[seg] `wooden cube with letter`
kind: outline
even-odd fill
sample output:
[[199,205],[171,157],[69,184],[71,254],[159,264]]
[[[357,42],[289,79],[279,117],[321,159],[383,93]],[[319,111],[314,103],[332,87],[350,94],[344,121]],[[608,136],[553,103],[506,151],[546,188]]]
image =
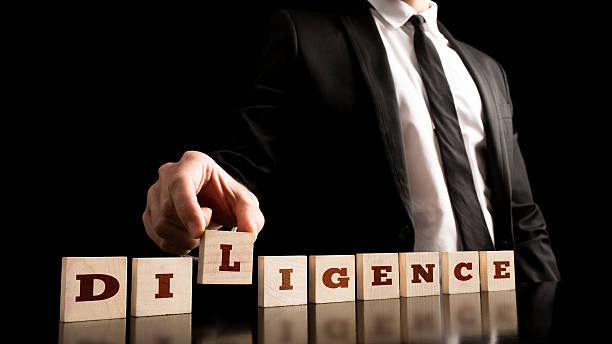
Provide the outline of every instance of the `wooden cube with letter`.
[[366,254],[356,254],[357,284],[357,299],[362,300],[368,300],[394,298],[399,298],[399,280],[398,257],[398,253],[366,253]]
[[479,251],[480,265],[480,269],[481,291],[487,291],[514,290],[515,286],[514,255],[514,251]]
[[135,316],[148,316],[187,313],[191,313],[192,297],[192,257],[179,257],[175,258],[132,258],[132,286],[130,315]]
[[400,282],[400,296],[404,297],[436,295],[440,295],[440,282],[439,277],[440,273],[439,266],[439,252],[401,252],[399,256]]
[[268,307],[307,304],[307,256],[258,256],[258,306],[263,307]]
[[314,303],[321,303],[351,301],[355,300],[355,255],[322,255],[320,256],[309,256],[308,292],[309,296],[309,302]]
[[444,294],[472,293],[480,291],[479,266],[479,258],[478,251],[462,251],[460,252],[442,252],[442,289]]
[[252,284],[252,279],[254,238],[253,234],[248,232],[235,232],[216,230],[205,230],[200,240],[197,283],[202,284]]

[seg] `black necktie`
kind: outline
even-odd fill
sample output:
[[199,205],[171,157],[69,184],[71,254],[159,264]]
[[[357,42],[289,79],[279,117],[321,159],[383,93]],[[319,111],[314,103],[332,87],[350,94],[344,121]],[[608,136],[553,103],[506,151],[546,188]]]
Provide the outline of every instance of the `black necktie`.
[[463,249],[467,251],[478,250],[493,250],[494,248],[477,196],[471,171],[460,128],[452,94],[439,57],[431,40],[425,36],[423,29],[424,18],[419,15],[413,15],[409,20],[415,29],[414,38],[414,46],[420,70],[421,77],[428,97],[430,114],[435,127],[434,131],[437,138],[446,182],[456,222],[462,239]]

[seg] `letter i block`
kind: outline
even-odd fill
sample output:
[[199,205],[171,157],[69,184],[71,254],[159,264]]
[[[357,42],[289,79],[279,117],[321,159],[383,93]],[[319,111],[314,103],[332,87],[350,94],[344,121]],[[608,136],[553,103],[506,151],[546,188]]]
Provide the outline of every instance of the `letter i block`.
[[387,299],[390,298],[399,298],[399,280],[398,257],[398,253],[370,253],[366,254],[356,254],[357,283],[357,299],[362,300]]
[[442,252],[442,289],[444,294],[472,293],[480,291],[479,268],[479,258],[478,251],[464,251],[462,252]]
[[254,238],[252,233],[244,232],[236,232],[213,230],[205,230],[200,242],[197,283],[202,284],[252,284],[253,255]]
[[258,307],[268,307],[294,305],[301,305],[307,303],[307,256],[258,256]]
[[440,273],[439,266],[439,252],[411,252],[409,253],[399,253],[400,285],[400,296],[405,297],[421,296],[436,295],[440,295],[439,277]]
[[68,322],[120,318],[126,318],[127,272],[127,257],[98,257],[94,258],[84,257],[62,257],[60,309],[60,321]]
[[309,287],[308,291],[309,295],[309,302],[314,303],[321,303],[351,301],[355,301],[355,255],[329,255],[327,256],[309,256],[309,274],[308,279]]
[[514,251],[484,251],[479,253],[480,257],[480,268],[481,290],[486,291],[515,290],[515,284],[514,257]]
[[191,313],[192,287],[192,257],[180,257],[176,258],[132,258],[131,316],[148,316],[187,313]]

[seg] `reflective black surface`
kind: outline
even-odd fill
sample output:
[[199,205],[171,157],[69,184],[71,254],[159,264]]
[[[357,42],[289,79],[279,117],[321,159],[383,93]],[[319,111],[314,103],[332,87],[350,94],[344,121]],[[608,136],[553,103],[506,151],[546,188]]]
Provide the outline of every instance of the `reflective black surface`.
[[[519,284],[517,290],[349,302],[265,308],[258,308],[251,292],[232,286],[217,286],[194,292],[193,314],[189,314],[66,323],[59,323],[59,343],[347,343],[455,343],[472,342],[495,343],[530,342],[565,342],[571,333],[583,331],[577,324],[575,329],[566,320],[571,311],[558,283]],[[592,328],[584,332],[594,333]]]

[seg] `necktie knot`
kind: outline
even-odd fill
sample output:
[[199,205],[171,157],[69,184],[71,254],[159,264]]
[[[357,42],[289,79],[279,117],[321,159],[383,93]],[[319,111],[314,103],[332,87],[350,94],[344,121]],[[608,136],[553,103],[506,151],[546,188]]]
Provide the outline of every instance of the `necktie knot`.
[[416,14],[414,15],[413,15],[409,18],[409,22],[412,24],[415,29],[422,30],[422,27],[425,22],[425,18],[423,16]]

